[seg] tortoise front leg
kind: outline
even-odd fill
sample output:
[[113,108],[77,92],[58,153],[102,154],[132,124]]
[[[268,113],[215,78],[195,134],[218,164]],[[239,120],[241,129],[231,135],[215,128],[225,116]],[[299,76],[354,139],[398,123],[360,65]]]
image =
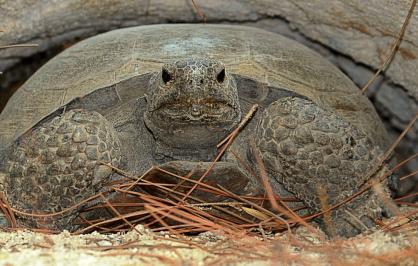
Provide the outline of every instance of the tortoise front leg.
[[[6,161],[4,187],[7,199],[14,208],[26,212],[43,213],[58,212],[72,206],[97,193],[110,178],[112,174],[112,169],[100,163],[100,161],[111,163],[116,166],[120,163],[121,157],[120,142],[111,123],[97,112],[76,109],[69,111],[46,122],[42,122],[19,139]],[[80,208],[60,216],[56,216],[46,219],[34,219],[30,217],[17,215],[19,225],[34,228],[46,228],[54,230],[75,229],[73,222]]]
[[[283,185],[286,189],[293,193],[307,205],[313,213],[318,212],[322,209],[340,203],[360,189],[367,181],[369,173],[376,164],[381,151],[375,146],[365,134],[335,114],[322,108],[311,101],[299,98],[284,98],[272,103],[264,112],[256,128],[255,140],[266,169],[272,178]],[[329,232],[334,229],[337,235],[349,237],[357,234],[365,229],[374,225],[373,220],[381,216],[383,203],[379,196],[371,190],[359,196],[354,200],[331,212],[331,228],[324,228]],[[389,196],[387,186],[384,185],[383,193]]]

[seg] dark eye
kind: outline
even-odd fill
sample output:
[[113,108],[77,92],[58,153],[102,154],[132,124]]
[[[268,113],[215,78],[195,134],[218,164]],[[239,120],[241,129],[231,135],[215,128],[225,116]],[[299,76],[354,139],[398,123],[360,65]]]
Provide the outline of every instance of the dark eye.
[[216,76],[218,82],[221,83],[225,80],[225,70],[224,68],[217,74],[217,78]]
[[167,70],[163,68],[162,71],[162,78],[163,82],[167,84],[168,82],[172,80],[172,77]]

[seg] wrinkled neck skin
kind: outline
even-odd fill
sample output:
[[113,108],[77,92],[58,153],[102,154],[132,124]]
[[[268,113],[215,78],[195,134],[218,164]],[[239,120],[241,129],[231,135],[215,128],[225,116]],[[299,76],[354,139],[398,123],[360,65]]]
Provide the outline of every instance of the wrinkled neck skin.
[[164,65],[161,71],[153,76],[150,81],[147,94],[147,109],[144,115],[144,123],[155,139],[154,156],[155,160],[161,163],[173,160],[204,161],[212,161],[217,153],[216,145],[231,132],[241,119],[241,113],[235,79],[225,72],[223,65],[217,61],[205,59],[194,59],[190,60],[182,60]]

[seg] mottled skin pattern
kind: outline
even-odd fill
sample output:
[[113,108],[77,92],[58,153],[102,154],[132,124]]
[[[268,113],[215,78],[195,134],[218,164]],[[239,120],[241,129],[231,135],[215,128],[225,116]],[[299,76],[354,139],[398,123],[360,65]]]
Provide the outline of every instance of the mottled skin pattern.
[[147,94],[148,104],[144,119],[147,127],[151,130],[157,143],[156,156],[162,161],[169,159],[200,161],[210,161],[216,153],[216,144],[230,132],[232,128],[238,124],[241,118],[241,112],[235,80],[226,72],[223,64],[215,60],[205,59],[206,60],[192,59],[190,60],[183,60],[167,64],[163,67],[161,72],[154,75],[151,79]]
[[[366,182],[364,178],[381,153],[362,132],[329,110],[323,108],[306,99],[295,97],[287,97],[275,101],[250,123],[256,123],[254,132],[247,134],[249,139],[243,142],[245,153],[240,155],[246,158],[252,167],[256,168],[249,142],[254,139],[270,177],[270,182],[278,182],[302,201],[313,213],[321,210],[318,188],[325,192],[328,205],[332,205],[353,194]],[[98,159],[118,166],[129,158],[121,158],[120,143],[111,123],[97,113],[75,109],[53,119],[37,125],[25,140],[18,143],[12,155],[6,175],[6,195],[13,206],[23,210],[60,211],[98,192],[112,176],[111,169],[98,163]],[[235,80],[220,62],[210,59],[186,59],[166,64],[151,78],[146,98],[148,103],[143,117],[138,117],[136,123],[144,123],[153,137],[153,159],[157,164],[176,160],[201,161],[211,161],[216,153],[216,144],[227,135],[240,122],[242,114]],[[364,230],[363,225],[372,226],[371,221],[382,214],[380,201],[374,193],[368,192],[349,205],[331,213],[337,235],[352,236]],[[78,214],[76,210],[62,219],[54,218],[47,227],[54,229],[72,229],[71,221]],[[20,224],[34,226],[30,219],[19,219]],[[359,218],[364,224],[359,224],[352,216]]]
[[[262,119],[257,123],[256,142],[257,146],[261,151],[261,156],[271,177],[283,185],[287,190],[292,192],[312,210],[320,213],[321,207],[320,195],[325,194],[328,206],[332,206],[344,201],[367,182],[368,173],[373,172],[373,166],[378,164],[378,156],[382,154],[378,147],[373,146],[369,137],[333,113],[317,106],[308,100],[297,98],[284,98],[273,103],[263,112]],[[362,226],[351,214],[361,220],[365,224],[372,224],[371,219],[380,218],[383,206],[376,195],[369,192],[363,194],[353,202],[332,213],[337,235],[352,235],[360,233]],[[347,216],[346,211],[350,212]]]

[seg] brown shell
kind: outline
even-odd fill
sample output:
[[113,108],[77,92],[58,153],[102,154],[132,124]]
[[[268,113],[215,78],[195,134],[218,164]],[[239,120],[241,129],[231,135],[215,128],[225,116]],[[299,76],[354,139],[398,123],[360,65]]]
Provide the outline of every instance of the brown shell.
[[[298,43],[279,35],[255,28],[229,25],[175,24],[161,25],[143,26],[116,30],[87,39],[69,48],[51,60],[40,69],[12,96],[4,110],[0,115],[0,151],[50,113],[77,97],[81,97],[96,90],[142,74],[158,71],[164,62],[178,58],[191,57],[208,57],[221,60],[230,72],[242,75],[274,87],[286,88],[303,95],[315,102],[327,106],[347,120],[367,133],[382,147],[387,146],[387,135],[371,103],[366,97],[359,94],[359,90],[352,81],[333,65],[317,53]],[[138,96],[142,96],[144,90],[138,90]]]

